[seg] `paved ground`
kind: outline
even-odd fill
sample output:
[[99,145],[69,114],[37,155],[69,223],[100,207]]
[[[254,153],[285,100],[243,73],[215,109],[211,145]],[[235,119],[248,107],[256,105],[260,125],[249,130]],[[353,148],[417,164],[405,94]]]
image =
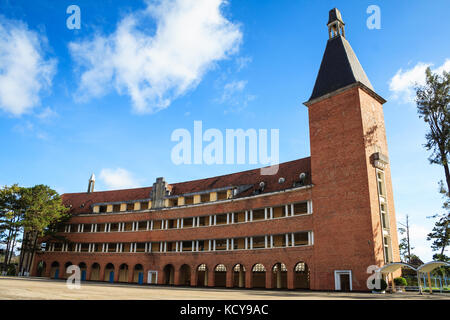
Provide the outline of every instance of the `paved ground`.
[[155,286],[144,286],[124,284],[110,284],[90,282],[82,284],[80,289],[68,289],[64,280],[53,280],[37,278],[0,277],[0,299],[41,299],[60,299],[83,300],[95,299],[118,300],[134,299],[157,300],[161,299],[168,300],[207,300],[211,299],[218,300],[225,300],[234,299],[241,300],[304,299],[320,300],[325,299],[360,299],[364,300],[371,299],[450,299],[450,294],[444,294],[436,293],[432,295],[425,292],[423,296],[414,293],[379,294],[359,293],[322,292],[300,291],[245,290],[227,289],[216,289]]

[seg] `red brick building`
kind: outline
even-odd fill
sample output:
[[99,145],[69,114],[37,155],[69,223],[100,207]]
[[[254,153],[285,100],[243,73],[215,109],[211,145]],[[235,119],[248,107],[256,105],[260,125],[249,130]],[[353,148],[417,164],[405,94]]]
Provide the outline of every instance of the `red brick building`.
[[89,280],[218,287],[275,288],[326,290],[367,290],[367,269],[371,264],[380,266],[389,261],[399,261],[398,244],[391,178],[382,106],[385,101],[374,90],[345,36],[344,25],[338,9],[332,9],[328,22],[329,38],[312,95],[306,103],[309,113],[311,157],[280,164],[277,175],[262,175],[258,169],[205,179],[180,183],[168,183],[159,177],[152,187],[112,191],[98,192],[93,191],[94,177],[90,182],[88,192],[63,194],[63,202],[71,208],[71,219],[57,230],[67,239],[63,241],[48,240],[44,251],[36,255],[31,274],[64,279],[66,266],[74,264],[82,269],[82,280]]

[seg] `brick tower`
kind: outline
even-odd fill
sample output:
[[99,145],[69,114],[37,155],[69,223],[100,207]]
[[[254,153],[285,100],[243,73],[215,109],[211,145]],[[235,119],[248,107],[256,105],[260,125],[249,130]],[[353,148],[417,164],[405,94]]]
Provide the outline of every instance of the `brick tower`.
[[315,269],[311,285],[312,289],[333,290],[337,289],[368,290],[366,283],[368,277],[367,268],[371,265],[381,266],[389,261],[400,262],[390,169],[382,105],[386,101],[375,92],[372,86],[345,36],[345,25],[338,9],[332,9],[329,14],[328,29],[329,38],[311,97],[305,104],[308,108],[309,116],[311,158],[312,192],[314,208],[314,261]]

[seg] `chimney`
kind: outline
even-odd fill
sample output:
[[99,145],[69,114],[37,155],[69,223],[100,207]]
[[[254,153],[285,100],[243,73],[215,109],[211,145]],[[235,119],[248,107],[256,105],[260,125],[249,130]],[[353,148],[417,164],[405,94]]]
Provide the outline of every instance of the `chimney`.
[[89,180],[88,188],[87,192],[89,193],[94,192],[95,178],[95,176],[93,172]]

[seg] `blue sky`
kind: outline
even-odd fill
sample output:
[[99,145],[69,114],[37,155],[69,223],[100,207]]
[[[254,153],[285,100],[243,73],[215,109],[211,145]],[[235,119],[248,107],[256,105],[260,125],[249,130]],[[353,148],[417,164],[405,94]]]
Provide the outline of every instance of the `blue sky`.
[[[426,217],[441,211],[442,200],[438,192],[438,181],[444,178],[442,168],[428,164],[428,153],[423,147],[426,128],[411,101],[411,83],[422,81],[424,68],[429,65],[435,70],[450,69],[450,43],[445,35],[450,23],[447,17],[448,1],[342,1],[212,1],[201,7],[193,1],[173,1],[169,2],[104,0],[100,1],[40,1],[36,4],[25,0],[2,0],[0,4],[0,78],[0,84],[17,84],[10,90],[0,89],[1,185],[16,183],[26,186],[43,183],[61,192],[85,192],[91,172],[97,175],[96,190],[151,185],[157,177],[164,176],[168,182],[177,182],[229,173],[257,167],[253,165],[174,165],[170,156],[175,143],[170,138],[175,129],[184,128],[192,132],[195,120],[202,120],[204,130],[215,127],[223,132],[228,128],[280,129],[280,162],[310,156],[307,110],[303,103],[311,94],[328,36],[326,24],[329,10],[338,6],[346,24],[346,35],[376,91],[387,100],[384,110],[392,173],[397,220],[403,222],[406,214],[411,216],[414,251],[425,260],[432,259],[429,244],[425,239],[434,222]],[[81,29],[67,29],[67,6],[77,4],[81,10]],[[370,4],[380,7],[381,29],[368,29],[366,22],[370,15],[366,11]],[[145,49],[156,57],[149,63],[140,61]]]

